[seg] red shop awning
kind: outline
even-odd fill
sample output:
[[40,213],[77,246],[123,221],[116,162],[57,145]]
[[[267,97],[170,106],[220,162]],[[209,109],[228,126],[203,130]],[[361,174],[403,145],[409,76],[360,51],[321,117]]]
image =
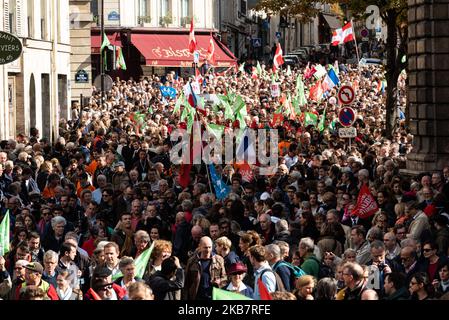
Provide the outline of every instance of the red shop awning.
[[[132,34],[131,39],[132,44],[136,47],[145,58],[147,66],[183,67],[192,67],[193,56],[188,49],[189,34]],[[216,67],[230,67],[236,65],[237,60],[229,50],[224,51],[225,46],[218,41],[217,39],[213,38],[215,43],[215,51]],[[209,43],[210,35],[195,35],[197,43],[197,49],[200,53],[200,64],[206,59],[207,51],[209,47]]]
[[[91,35],[91,54],[100,54],[101,42],[101,35]],[[112,45],[121,47],[122,46],[121,42],[120,33],[115,32],[117,33],[107,35],[108,38],[111,44]]]

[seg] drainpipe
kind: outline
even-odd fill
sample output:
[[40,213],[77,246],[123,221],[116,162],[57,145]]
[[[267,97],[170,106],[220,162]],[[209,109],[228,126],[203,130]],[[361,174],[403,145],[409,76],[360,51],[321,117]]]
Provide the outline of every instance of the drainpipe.
[[58,89],[58,79],[56,66],[57,62],[58,39],[57,28],[57,23],[58,15],[56,11],[56,0],[51,0],[51,16],[50,14],[52,25],[52,43],[51,66],[52,91],[51,95],[50,112],[51,117],[50,121],[53,125],[52,135],[51,133],[50,141],[54,142],[59,134],[59,111],[58,104],[59,100]]

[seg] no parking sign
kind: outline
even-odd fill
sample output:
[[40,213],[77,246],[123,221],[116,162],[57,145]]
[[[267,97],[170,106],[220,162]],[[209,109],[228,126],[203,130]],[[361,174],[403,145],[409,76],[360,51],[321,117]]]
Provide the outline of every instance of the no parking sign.
[[353,109],[348,107],[344,107],[340,110],[339,115],[339,121],[342,126],[346,127],[350,127],[353,123],[355,119],[355,113]]

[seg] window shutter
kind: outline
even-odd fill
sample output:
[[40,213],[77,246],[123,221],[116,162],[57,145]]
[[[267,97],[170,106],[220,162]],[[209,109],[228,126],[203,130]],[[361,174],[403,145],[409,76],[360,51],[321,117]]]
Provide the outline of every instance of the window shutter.
[[8,0],[4,0],[3,2],[3,6],[4,18],[3,16],[4,23],[3,30],[7,32],[11,31],[10,30],[9,17],[9,2]]
[[16,0],[16,30],[17,36],[23,36],[22,32],[23,30],[22,25],[23,27],[22,20],[22,16],[23,10],[22,1],[24,0]]

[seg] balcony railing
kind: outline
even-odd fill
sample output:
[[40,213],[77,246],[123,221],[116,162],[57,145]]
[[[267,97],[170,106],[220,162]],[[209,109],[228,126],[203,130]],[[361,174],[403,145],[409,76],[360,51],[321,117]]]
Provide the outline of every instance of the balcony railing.
[[143,24],[147,24],[151,23],[151,16],[138,16],[138,24],[142,25]]

